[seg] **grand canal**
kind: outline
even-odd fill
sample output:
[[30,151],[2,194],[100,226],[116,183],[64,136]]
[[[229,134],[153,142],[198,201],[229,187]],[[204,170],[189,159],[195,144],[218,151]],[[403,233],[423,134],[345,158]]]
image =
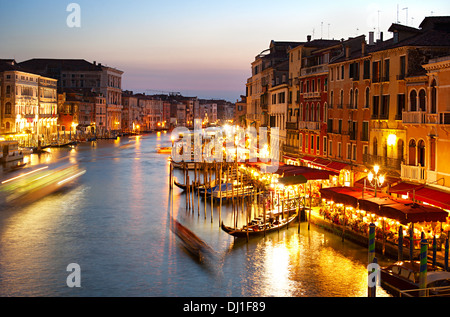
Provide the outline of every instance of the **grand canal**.
[[[74,148],[51,149],[48,154],[31,155],[29,169],[68,163],[77,165],[87,172],[63,189],[27,205],[4,207],[0,214],[0,296],[106,296],[223,297],[230,296],[239,297],[262,296],[289,297],[294,296],[367,297],[367,250],[313,226],[308,230],[307,223],[302,223],[299,235],[297,225],[249,242],[236,240],[221,230],[216,208],[211,221],[210,203],[206,205],[207,214],[205,218],[203,201],[191,212],[186,211],[185,196],[177,187],[170,193],[168,177],[169,173],[168,155],[156,153],[155,147],[170,145],[170,133],[153,134],[80,144]],[[170,228],[171,215],[193,231],[218,253],[213,261],[199,263],[184,250]],[[81,287],[68,287],[66,280],[69,274],[66,267],[72,263],[78,264],[81,271]],[[231,208],[224,206],[221,216],[225,223],[232,221]],[[377,287],[377,296],[388,296],[382,288]],[[175,176],[182,179],[182,173],[175,170]],[[1,178],[10,177],[15,174],[4,174]],[[387,260],[379,258],[381,264]]]

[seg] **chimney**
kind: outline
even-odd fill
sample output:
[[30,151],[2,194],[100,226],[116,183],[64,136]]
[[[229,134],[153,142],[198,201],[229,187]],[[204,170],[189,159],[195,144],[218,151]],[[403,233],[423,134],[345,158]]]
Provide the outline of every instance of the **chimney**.
[[383,40],[383,32],[380,32],[380,42],[384,41]]
[[346,46],[345,49],[345,55],[347,59],[350,57],[350,46]]
[[93,64],[96,65],[96,61],[93,61]]
[[365,56],[366,54],[366,42],[367,41],[363,40],[361,46],[361,52],[362,56]]
[[311,35],[308,35],[307,38],[307,42],[310,42],[311,40]]
[[369,33],[369,45],[373,45],[374,43],[374,32],[372,31],[370,32]]

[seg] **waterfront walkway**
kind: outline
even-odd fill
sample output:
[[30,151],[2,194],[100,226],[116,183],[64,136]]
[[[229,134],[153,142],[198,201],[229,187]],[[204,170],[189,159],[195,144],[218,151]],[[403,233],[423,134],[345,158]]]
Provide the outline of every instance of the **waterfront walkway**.
[[[353,232],[350,227],[335,224],[329,221],[324,219],[320,214],[320,207],[311,207],[311,223],[320,227],[337,235],[344,236],[344,240],[349,240],[362,246],[368,247],[368,238],[361,235]],[[398,259],[398,246],[391,243],[387,243],[386,251],[384,255],[389,258],[396,260]],[[443,245],[441,250],[436,250],[436,266],[440,267],[445,268],[445,250]],[[403,260],[409,260],[409,248],[403,247]],[[428,252],[428,261],[432,263],[433,257],[433,252],[429,247]],[[377,240],[377,248],[380,253],[381,247],[382,242]],[[415,259],[419,250],[415,249],[414,255]],[[308,214],[305,216],[308,217]]]

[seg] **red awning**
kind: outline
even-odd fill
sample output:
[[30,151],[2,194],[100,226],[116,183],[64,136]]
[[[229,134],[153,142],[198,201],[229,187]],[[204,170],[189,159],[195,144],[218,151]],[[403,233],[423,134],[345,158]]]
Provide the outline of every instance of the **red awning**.
[[415,191],[415,197],[409,196],[410,198],[431,204],[435,206],[450,210],[450,193],[442,191],[425,186],[425,187],[419,189]]
[[423,184],[403,182],[395,186],[391,187],[390,192],[393,193],[405,195],[408,195],[410,199],[411,199],[423,202],[442,208],[450,210],[450,193],[440,190],[432,188]]
[[326,169],[337,172],[339,173],[341,170],[348,166],[348,164],[339,162],[332,161],[334,162],[332,162],[326,166],[325,167]]
[[[331,188],[324,188],[320,189],[321,197],[326,199],[331,200],[337,203],[341,203],[345,205],[350,206],[357,208],[359,199],[362,199],[363,192],[361,188],[349,187],[335,187]],[[372,193],[367,192],[363,193],[365,198],[374,197]]]
[[359,209],[363,210],[367,212],[371,212],[377,214],[379,214],[380,206],[382,205],[386,205],[395,204],[396,202],[386,197],[371,197],[373,196],[362,199],[359,199]]
[[448,216],[447,212],[441,209],[429,206],[422,205],[413,203],[406,204],[398,203],[399,204],[384,205],[380,206],[380,210],[381,216],[397,220],[401,223],[404,224],[419,222],[445,222]]
[[313,162],[316,158],[312,156],[306,156],[306,155],[302,157],[301,160],[309,162]]
[[327,159],[318,157],[319,158],[316,158],[313,162],[313,164],[320,165],[322,167],[324,167],[331,163],[331,161]]
[[411,193],[410,197],[412,197],[412,194],[414,190],[416,191],[425,186],[422,184],[418,184],[405,182],[401,182],[396,185],[391,187],[390,189],[390,193],[400,194],[403,195],[407,195],[409,191]]

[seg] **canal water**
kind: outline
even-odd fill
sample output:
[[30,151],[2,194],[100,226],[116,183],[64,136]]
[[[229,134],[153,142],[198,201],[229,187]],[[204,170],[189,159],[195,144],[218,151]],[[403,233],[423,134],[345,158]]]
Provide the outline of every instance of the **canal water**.
[[[185,195],[177,186],[170,194],[168,155],[156,153],[156,147],[170,145],[170,133],[157,133],[81,144],[73,148],[51,149],[49,153],[35,154],[28,158],[28,167],[19,173],[43,166],[53,166],[69,163],[76,164],[87,172],[61,190],[24,206],[3,207],[0,213],[0,296],[110,296],[127,297],[131,296],[170,297],[247,297],[260,296],[291,297],[295,296],[322,297],[367,297],[367,249],[354,244],[313,226],[308,230],[307,223],[302,223],[298,234],[298,225],[248,242],[237,240],[220,230],[218,208],[214,210],[212,221],[209,201],[206,206],[206,218],[202,199],[198,207],[196,198],[193,212],[186,211]],[[170,229],[170,217],[175,218],[205,241],[215,251],[216,257],[201,263],[187,253]],[[79,264],[81,287],[68,287],[67,278],[72,271],[67,269],[70,263]],[[226,223],[232,223],[231,207],[224,205],[220,217]],[[382,288],[377,287],[377,296],[389,296]],[[182,181],[182,171],[175,171],[175,176]],[[3,179],[16,174],[2,174]]]

